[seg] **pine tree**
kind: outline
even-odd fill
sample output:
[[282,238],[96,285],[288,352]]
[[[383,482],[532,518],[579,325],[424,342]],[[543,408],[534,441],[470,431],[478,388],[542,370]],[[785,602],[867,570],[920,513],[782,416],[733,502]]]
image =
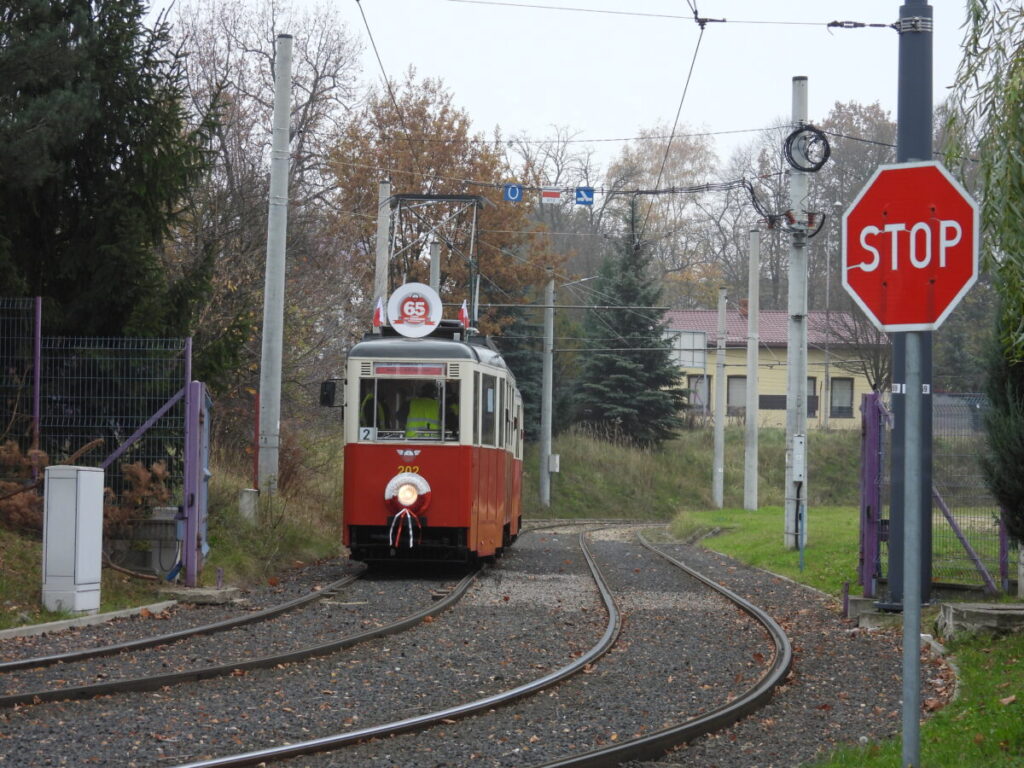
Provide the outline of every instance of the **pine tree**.
[[1004,511],[1004,518],[1010,535],[1018,542],[1024,542],[1024,474],[1020,472],[1024,456],[1024,362],[1014,361],[1003,344],[1007,334],[1006,313],[1000,312],[998,316],[1000,325],[990,344],[990,354],[986,392],[989,402],[985,414],[986,443],[989,450],[982,455],[982,466],[988,487]]
[[679,412],[685,403],[684,390],[679,387],[679,374],[670,357],[670,347],[663,334],[664,327],[659,310],[651,309],[660,299],[661,287],[653,273],[652,260],[642,239],[636,197],[627,209],[622,249],[607,258],[601,270],[597,291],[600,305],[632,307],[628,309],[593,309],[589,311],[587,325],[588,351],[583,361],[577,399],[580,420],[604,433],[642,445],[657,446],[674,435],[681,425]]
[[504,359],[516,378],[516,383],[523,400],[525,436],[527,441],[536,441],[540,436],[543,356],[541,338],[543,330],[536,325],[528,323],[524,312],[512,310],[513,322],[504,331],[498,341]]
[[[183,105],[182,56],[169,48],[169,29],[164,23],[148,30],[143,23],[146,7],[142,0],[23,0],[0,11],[0,274],[6,293],[44,296],[49,333],[118,335],[128,332],[165,335],[186,330],[172,327],[181,318],[180,301],[170,300],[178,277],[167,275],[155,251],[177,219],[185,192],[204,169],[203,133],[190,130]],[[188,293],[204,288],[190,285]]]

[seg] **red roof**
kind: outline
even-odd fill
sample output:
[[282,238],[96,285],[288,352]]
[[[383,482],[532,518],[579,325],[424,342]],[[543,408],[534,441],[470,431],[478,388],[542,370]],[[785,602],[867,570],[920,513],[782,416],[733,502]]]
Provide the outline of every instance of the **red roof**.
[[[673,310],[665,313],[666,329],[674,331],[701,332],[707,334],[707,345],[713,346],[717,344],[718,310]],[[769,346],[787,346],[789,312],[778,310],[761,310],[759,317],[758,337],[761,344]],[[747,316],[734,309],[726,312],[726,342],[728,346],[745,345],[747,336]],[[822,311],[809,311],[807,325],[809,345],[824,345],[826,341],[826,313]],[[834,327],[845,313],[831,312],[831,319]],[[834,335],[831,343],[837,342]]]

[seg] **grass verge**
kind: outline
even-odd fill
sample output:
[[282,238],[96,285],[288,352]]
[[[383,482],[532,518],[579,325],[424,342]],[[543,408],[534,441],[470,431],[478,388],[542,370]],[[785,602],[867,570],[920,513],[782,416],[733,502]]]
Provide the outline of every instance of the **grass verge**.
[[771,571],[808,585],[836,597],[841,595],[844,581],[855,585],[857,576],[858,510],[854,507],[832,507],[814,508],[809,512],[807,521],[808,539],[801,571],[799,551],[785,550],[783,543],[783,507],[765,507],[755,511],[737,510],[683,511],[671,521],[670,530],[677,538],[688,538],[705,531],[718,531],[712,536],[702,540],[704,546],[753,566]]
[[[42,541],[38,535],[13,532],[0,527],[0,621],[0,630],[22,625],[42,623],[71,618],[72,613],[45,611],[41,605],[42,581]],[[106,568],[102,571],[100,613],[154,602],[157,598],[156,583],[142,580]]]

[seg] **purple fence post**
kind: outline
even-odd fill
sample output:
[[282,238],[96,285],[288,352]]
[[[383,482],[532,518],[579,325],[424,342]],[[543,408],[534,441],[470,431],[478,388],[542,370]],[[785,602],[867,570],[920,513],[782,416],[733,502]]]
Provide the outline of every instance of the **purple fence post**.
[[862,395],[861,411],[862,415],[861,465],[860,482],[860,547],[858,573],[864,597],[875,597],[875,574],[879,548],[878,537],[878,521],[880,517],[881,492],[879,483],[880,473],[880,446],[881,436],[879,402],[880,396],[877,392]]
[[37,296],[35,300],[33,353],[33,397],[32,448],[38,450],[40,445],[41,397],[41,334],[42,312],[42,298]]
[[1001,506],[1000,511],[998,531],[999,535],[999,560],[1000,582],[1002,591],[1007,594],[1009,593],[1009,541],[1008,532],[1005,520],[1006,516],[1006,509]]
[[191,337],[185,341],[185,420],[184,424],[185,438],[183,489],[184,535],[182,560],[184,568],[186,586],[196,587],[199,569],[198,534],[198,512],[199,442],[199,409],[201,404],[196,394],[197,382],[191,382]]

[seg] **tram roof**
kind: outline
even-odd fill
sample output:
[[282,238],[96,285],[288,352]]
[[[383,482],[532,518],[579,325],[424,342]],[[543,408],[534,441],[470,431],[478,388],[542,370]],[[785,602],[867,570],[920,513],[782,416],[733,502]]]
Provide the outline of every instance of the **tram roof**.
[[419,338],[410,338],[397,335],[389,335],[366,334],[361,341],[355,344],[348,353],[348,358],[399,359],[462,359],[471,360],[503,368],[507,367],[501,355],[493,345],[489,338],[481,336],[470,337],[469,341],[441,336],[430,336]]

